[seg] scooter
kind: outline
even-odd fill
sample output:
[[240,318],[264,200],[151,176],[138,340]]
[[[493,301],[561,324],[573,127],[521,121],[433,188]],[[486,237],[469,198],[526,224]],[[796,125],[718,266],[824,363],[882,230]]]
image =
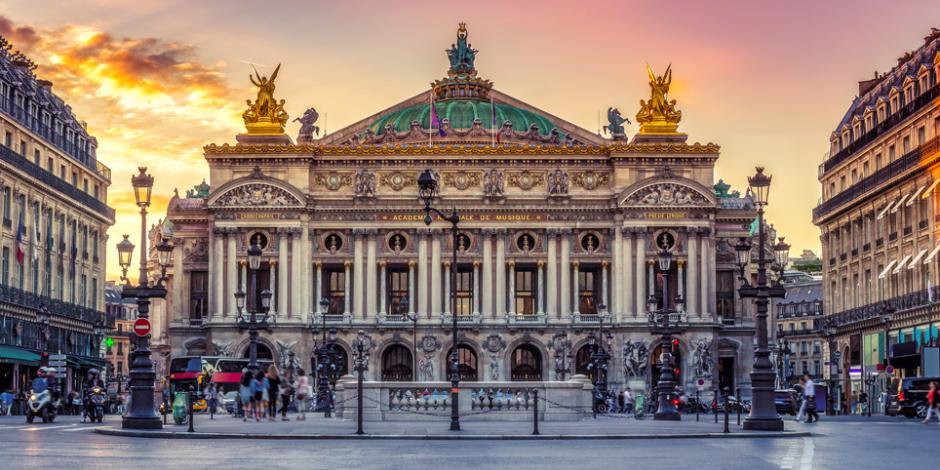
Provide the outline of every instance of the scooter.
[[33,423],[34,419],[38,416],[42,418],[43,423],[49,423],[53,422],[56,416],[55,406],[52,402],[52,395],[50,391],[46,390],[39,393],[36,393],[31,390],[27,403],[27,411],[26,415],[27,423]]
[[97,422],[102,424],[105,411],[105,405],[107,398],[103,390],[99,387],[93,387],[89,393],[88,402],[88,408],[85,413],[92,423]]

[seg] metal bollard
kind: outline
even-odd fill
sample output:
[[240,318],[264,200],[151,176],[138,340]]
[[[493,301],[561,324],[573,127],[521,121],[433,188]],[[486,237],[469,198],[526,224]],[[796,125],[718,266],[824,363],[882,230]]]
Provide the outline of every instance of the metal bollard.
[[719,423],[718,422],[718,412],[719,400],[717,387],[714,392],[714,406],[711,411],[713,412],[714,416],[715,424]]
[[188,394],[188,403],[189,419],[188,432],[194,432],[194,402],[195,394],[192,390]]
[[532,435],[539,435],[539,418],[538,395],[538,390],[533,390],[534,400],[534,405],[533,410],[534,408],[533,419],[533,430]]
[[743,406],[743,402],[741,396],[740,387],[736,387],[737,412],[737,425],[741,427],[741,410]]
[[730,404],[729,400],[730,388],[725,386],[724,391],[724,428],[723,433],[730,433],[729,426]]
[[696,422],[699,422],[699,416],[701,405],[700,395],[700,391],[696,389]]

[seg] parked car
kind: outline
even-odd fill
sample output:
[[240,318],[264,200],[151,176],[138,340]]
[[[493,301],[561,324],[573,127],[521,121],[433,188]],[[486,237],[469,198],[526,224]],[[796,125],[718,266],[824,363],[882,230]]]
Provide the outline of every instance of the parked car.
[[798,412],[799,408],[798,392],[793,389],[783,389],[774,391],[774,402],[777,413],[782,415],[787,414],[793,416]]
[[921,419],[926,418],[927,408],[927,392],[931,381],[937,381],[940,385],[940,377],[908,377],[898,380],[897,393],[890,396],[888,405],[886,408],[886,414],[891,415],[900,415],[910,418],[917,417]]

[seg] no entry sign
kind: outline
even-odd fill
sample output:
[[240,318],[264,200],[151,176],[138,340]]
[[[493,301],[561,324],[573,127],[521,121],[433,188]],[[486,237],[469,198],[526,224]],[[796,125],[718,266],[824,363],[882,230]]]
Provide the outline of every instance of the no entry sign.
[[148,319],[144,318],[138,318],[133,325],[133,331],[137,336],[142,337],[149,335],[151,332],[151,325]]

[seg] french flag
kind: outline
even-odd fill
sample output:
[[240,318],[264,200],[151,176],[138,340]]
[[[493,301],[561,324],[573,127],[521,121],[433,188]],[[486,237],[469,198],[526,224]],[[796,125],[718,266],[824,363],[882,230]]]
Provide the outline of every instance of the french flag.
[[16,258],[19,264],[23,265],[25,257],[27,240],[26,228],[23,215],[21,212],[19,220],[16,238]]
[[433,96],[432,94],[431,105],[431,114],[432,118],[431,123],[431,127],[438,127],[438,132],[440,137],[445,137],[447,134],[443,127],[440,119],[436,110],[436,107],[433,100]]

